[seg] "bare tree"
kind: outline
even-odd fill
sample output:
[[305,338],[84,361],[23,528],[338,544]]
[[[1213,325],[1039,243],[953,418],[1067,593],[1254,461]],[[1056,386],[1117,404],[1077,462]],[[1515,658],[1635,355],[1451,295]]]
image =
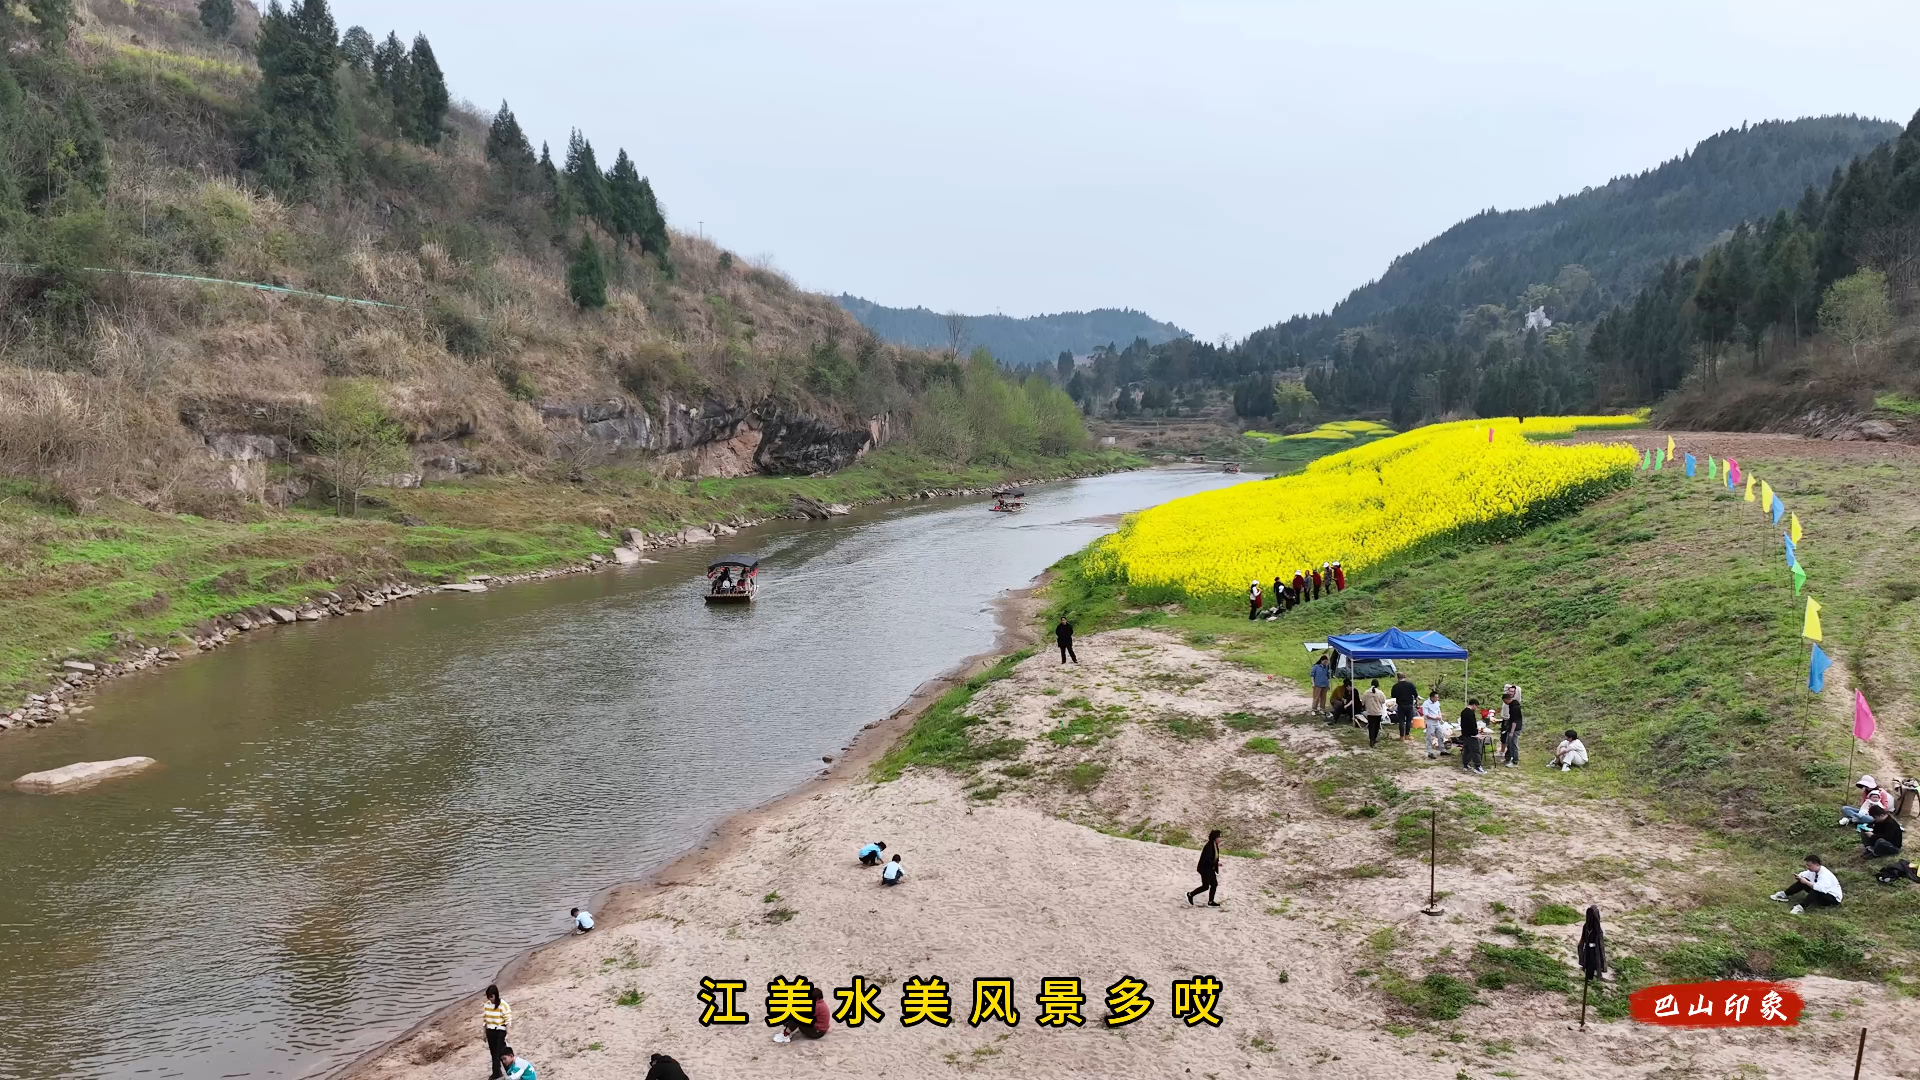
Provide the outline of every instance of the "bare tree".
[[957,359],[966,344],[970,318],[956,311],[948,311],[944,317],[945,325],[951,354]]
[[1899,223],[1868,230],[1860,239],[1858,255],[1863,264],[1883,274],[1887,279],[1891,298],[1897,312],[1904,313],[1911,310],[1920,286],[1920,226],[1912,223]]

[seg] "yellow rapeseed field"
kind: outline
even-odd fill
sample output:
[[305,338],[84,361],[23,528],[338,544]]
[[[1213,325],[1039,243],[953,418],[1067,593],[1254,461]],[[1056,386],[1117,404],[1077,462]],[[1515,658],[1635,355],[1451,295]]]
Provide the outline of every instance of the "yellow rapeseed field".
[[1135,602],[1186,600],[1219,603],[1243,598],[1251,580],[1266,582],[1337,559],[1351,581],[1369,566],[1436,537],[1500,539],[1628,482],[1640,457],[1624,444],[1555,445],[1531,442],[1521,435],[1558,435],[1585,428],[1630,427],[1644,422],[1635,416],[1618,417],[1551,417],[1465,421],[1424,427],[1317,460],[1299,473],[1186,497],[1140,513],[1090,551],[1084,564],[1088,574],[1124,583]]

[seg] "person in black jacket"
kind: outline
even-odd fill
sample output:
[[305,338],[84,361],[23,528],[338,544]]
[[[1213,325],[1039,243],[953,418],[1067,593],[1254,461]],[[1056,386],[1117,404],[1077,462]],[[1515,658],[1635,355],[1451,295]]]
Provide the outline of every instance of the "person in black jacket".
[[1505,690],[1500,731],[1506,766],[1515,767],[1519,765],[1518,753],[1519,739],[1523,725],[1522,705],[1517,690],[1510,686]]
[[1870,808],[1871,824],[1863,839],[1863,858],[1877,858],[1899,853],[1903,848],[1904,829],[1895,816],[1885,808],[1876,804]]
[[1074,651],[1073,642],[1074,624],[1062,615],[1055,629],[1056,639],[1060,652],[1060,663],[1064,665],[1070,660],[1077,665],[1077,656]]
[[1399,730],[1399,737],[1403,742],[1410,737],[1412,719],[1417,714],[1418,694],[1416,685],[1409,680],[1405,674],[1401,673],[1398,679],[1390,688],[1390,695],[1395,702],[1395,717]]
[[1191,906],[1195,896],[1204,891],[1209,895],[1207,906],[1220,906],[1214,897],[1217,886],[1218,856],[1217,843],[1221,833],[1217,828],[1210,832],[1207,842],[1201,851],[1197,866],[1201,881],[1201,885],[1187,894],[1187,901]]
[[1485,772],[1482,762],[1482,748],[1479,733],[1479,709],[1477,699],[1470,699],[1459,715],[1460,729],[1459,738],[1462,750],[1462,764],[1464,768],[1480,773]]
[[688,1080],[685,1072],[675,1059],[667,1055],[655,1053],[651,1055],[649,1068],[644,1080]]

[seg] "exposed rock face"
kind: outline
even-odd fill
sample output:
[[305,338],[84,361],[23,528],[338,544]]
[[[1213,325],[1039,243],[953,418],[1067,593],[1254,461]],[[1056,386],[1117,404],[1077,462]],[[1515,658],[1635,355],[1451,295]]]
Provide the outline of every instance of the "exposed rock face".
[[141,771],[156,764],[155,758],[135,756],[105,761],[81,762],[51,770],[26,774],[16,779],[13,786],[23,792],[50,794],[74,790]]
[[549,424],[577,423],[585,434],[617,451],[640,451],[673,457],[685,476],[726,477],[760,474],[809,474],[839,470],[891,437],[891,420],[878,416],[858,425],[803,413],[771,401],[749,406],[710,399],[696,406],[664,400],[658,417],[619,399],[584,403],[540,402],[535,408]]

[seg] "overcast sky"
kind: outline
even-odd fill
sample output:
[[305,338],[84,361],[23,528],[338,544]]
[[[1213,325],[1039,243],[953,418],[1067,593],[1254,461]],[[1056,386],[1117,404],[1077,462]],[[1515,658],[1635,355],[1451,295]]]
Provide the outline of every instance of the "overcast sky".
[[1560,4],[1515,0],[1344,0],[1315,3],[924,2],[688,0],[677,4],[581,0],[333,0],[339,25],[428,34],[455,94],[490,108],[507,98],[532,138],[562,151],[570,126],[585,131],[605,163],[624,145],[653,183],[677,229],[703,231],[745,257],[766,256],[808,289],[851,292],[885,304],[1011,315],[1129,305],[1208,337],[1244,334],[1297,312],[1323,310],[1407,250],[1480,208],[1526,206],[1658,164],[1719,129],[1764,119],[1851,111],[1905,122],[1920,105],[1920,4],[1910,0],[1637,0]]

